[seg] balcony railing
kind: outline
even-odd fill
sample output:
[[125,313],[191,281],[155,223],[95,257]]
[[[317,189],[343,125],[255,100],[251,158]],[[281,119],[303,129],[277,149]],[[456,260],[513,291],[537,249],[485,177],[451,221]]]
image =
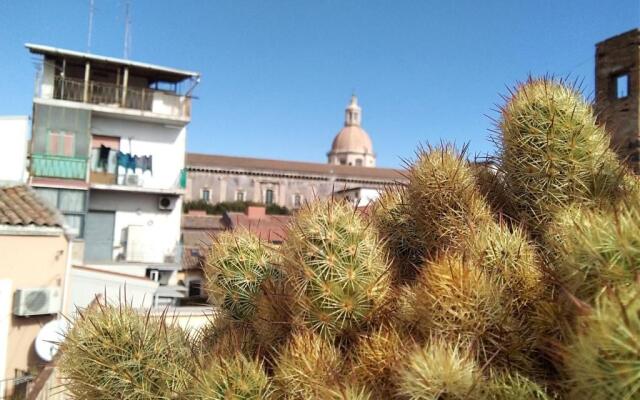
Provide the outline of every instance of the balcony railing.
[[144,111],[181,118],[190,118],[190,98],[169,92],[144,88],[126,88],[126,94],[123,86],[103,82],[89,81],[87,90],[85,95],[85,81],[58,76],[54,78],[53,97],[55,99],[89,103],[103,106]]
[[33,176],[42,177],[49,177],[81,180],[85,180],[87,167],[87,159],[78,157],[70,157],[42,154],[32,154],[31,159],[31,172]]

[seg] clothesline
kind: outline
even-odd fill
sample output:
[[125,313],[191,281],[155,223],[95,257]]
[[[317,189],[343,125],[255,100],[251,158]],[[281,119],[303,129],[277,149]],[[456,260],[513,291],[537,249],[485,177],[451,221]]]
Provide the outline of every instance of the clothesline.
[[[141,156],[135,155],[117,150],[116,160],[116,165],[125,168],[125,173],[131,170],[135,173],[136,169],[141,169],[143,173],[149,170],[153,175],[153,166],[152,155]],[[109,161],[109,155],[111,151],[116,151],[116,150],[107,146],[101,145],[99,150],[98,167],[107,168]]]

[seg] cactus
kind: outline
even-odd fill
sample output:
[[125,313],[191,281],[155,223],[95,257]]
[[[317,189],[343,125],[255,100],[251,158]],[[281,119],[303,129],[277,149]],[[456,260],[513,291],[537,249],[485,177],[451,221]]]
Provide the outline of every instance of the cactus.
[[625,172],[610,149],[608,137],[603,129],[597,125],[591,106],[574,88],[564,85],[562,81],[549,78],[531,79],[517,87],[503,109],[499,125],[501,136],[495,141],[501,145],[501,167],[513,204],[518,206],[518,216],[536,233],[543,232],[552,215],[560,208],[574,203],[593,204],[608,204],[621,195]]
[[493,375],[490,380],[484,384],[483,389],[482,398],[488,400],[551,400],[552,398],[543,387],[526,377],[518,373],[513,373],[499,372]]
[[188,398],[196,400],[222,400],[233,399],[262,400],[267,399],[272,395],[273,391],[270,380],[260,363],[246,358],[241,353],[228,358],[215,358],[210,365],[199,372],[192,389],[189,393]]
[[398,371],[398,394],[404,398],[412,400],[451,399],[464,399],[473,398],[474,389],[479,389],[482,377],[480,371],[468,346],[459,344],[452,344],[439,339],[431,339],[428,344],[411,352],[405,362]]
[[636,208],[623,208],[616,211],[602,210],[593,210],[575,207],[571,207],[558,214],[554,224],[547,234],[547,242],[554,244],[554,269],[567,289],[581,300],[591,303],[604,287],[615,286],[633,281],[640,271],[640,210]]
[[335,389],[330,391],[327,397],[332,400],[368,400],[373,399],[372,395],[366,388],[349,385],[348,386]]
[[406,356],[407,350],[411,345],[412,339],[400,333],[392,326],[381,326],[360,337],[354,349],[350,367],[350,372],[353,380],[361,383],[367,387],[374,388],[378,398],[389,398],[396,392],[395,375],[398,368]]
[[60,371],[66,382],[65,386],[75,399],[136,399],[171,399],[180,398],[189,385],[195,366],[193,361],[187,336],[184,332],[164,315],[158,318],[141,315],[127,306],[115,307],[98,302],[93,309],[79,313],[61,346]]
[[515,226],[511,228],[504,224],[489,223],[479,228],[478,232],[466,246],[478,266],[492,275],[500,278],[514,301],[521,303],[520,305],[530,305],[542,299],[545,295],[545,285],[541,262],[534,246],[528,239],[524,231],[519,227]]
[[361,211],[340,200],[323,200],[307,204],[293,216],[282,247],[267,245],[246,230],[222,233],[213,244],[205,269],[211,299],[219,314],[193,338],[162,317],[155,319],[125,307],[98,306],[81,314],[61,348],[61,370],[73,397],[84,399],[182,399],[251,398],[357,400],[384,398],[411,399],[547,400],[553,398],[640,398],[640,267],[640,181],[625,170],[609,148],[604,128],[597,126],[590,107],[574,89],[555,79],[531,79],[516,89],[502,110],[498,171],[469,163],[465,152],[448,145],[419,149],[416,162],[408,168],[409,186],[388,188],[370,210]]
[[469,237],[477,227],[490,223],[492,219],[490,209],[479,190],[464,151],[458,152],[450,145],[445,145],[439,148],[430,147],[419,151],[417,161],[410,167],[409,176],[410,181],[407,191],[409,210],[417,226],[417,231],[421,238],[427,255],[433,254],[440,249],[453,249],[462,245],[465,238]]
[[345,202],[331,200],[309,204],[299,211],[294,222],[289,227],[286,241],[283,246],[284,264],[289,283],[294,293],[296,318],[314,331],[327,338],[334,338],[344,335],[348,336],[354,334],[362,324],[372,317],[376,309],[384,303],[389,288],[388,263],[382,244],[376,233],[358,212]]
[[301,399],[320,398],[327,393],[331,392],[339,383],[341,379],[342,359],[340,352],[329,342],[311,331],[303,330],[294,333],[286,346],[278,358],[278,362],[275,367],[274,378],[282,398],[291,399]]
[[409,213],[405,187],[387,187],[381,194],[380,198],[372,206],[372,220],[374,225],[380,233],[392,258],[393,272],[393,281],[400,283],[410,281],[414,279],[422,264],[424,256],[424,246],[418,233],[415,220]]
[[257,353],[259,343],[256,338],[256,335],[250,324],[235,320],[223,315],[217,315],[215,319],[197,330],[193,339],[195,348],[198,354],[206,359],[212,357],[227,357],[237,354],[241,354],[251,358]]
[[581,317],[575,336],[566,349],[566,363],[569,377],[567,382],[571,387],[571,398],[576,399],[584,398],[595,399],[636,399],[640,396],[640,285],[636,283],[629,283],[605,294],[597,299],[595,307],[591,313]]
[[425,337],[432,335],[453,340],[460,338],[467,342],[476,344],[481,363],[491,360],[494,365],[514,367],[530,373],[535,372],[534,352],[538,341],[538,329],[528,323],[528,315],[521,307],[522,302],[511,294],[508,284],[502,276],[472,264],[460,255],[447,253],[425,266],[417,283],[413,288],[413,303],[410,308],[416,328]]
[[233,232],[224,232],[216,237],[216,242],[207,258],[205,266],[205,273],[207,280],[207,288],[214,304],[223,308],[233,317],[240,320],[248,321],[252,319],[255,313],[257,298],[261,293],[260,287],[266,279],[274,275],[273,261],[274,257],[273,251],[255,235],[246,230],[240,230]]

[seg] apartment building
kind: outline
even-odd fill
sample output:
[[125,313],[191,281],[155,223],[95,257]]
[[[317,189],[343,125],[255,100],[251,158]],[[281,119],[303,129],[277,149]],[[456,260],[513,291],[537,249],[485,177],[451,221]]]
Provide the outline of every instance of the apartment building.
[[25,44],[28,50],[42,59],[37,72],[33,102],[32,137],[29,150],[29,183],[39,195],[62,212],[67,226],[77,237],[79,251],[74,253],[74,265],[87,269],[149,279],[159,284],[154,296],[155,305],[176,304],[179,298],[186,294],[186,288],[177,280],[181,264],[180,226],[182,197],[186,183],[185,166],[185,151],[187,127],[191,118],[191,94],[199,80],[199,73],[34,44]]

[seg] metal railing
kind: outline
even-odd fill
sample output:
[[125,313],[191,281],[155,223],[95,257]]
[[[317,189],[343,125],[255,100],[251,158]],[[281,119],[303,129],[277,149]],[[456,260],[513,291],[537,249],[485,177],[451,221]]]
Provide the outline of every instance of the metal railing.
[[70,157],[35,153],[31,155],[31,175],[39,177],[48,177],[70,179],[85,180],[87,167],[87,159],[79,157]]
[[89,103],[99,105],[145,111],[185,118],[190,117],[190,98],[169,92],[144,88],[135,88],[129,87],[125,90],[122,86],[103,82],[89,81],[87,90],[85,94],[85,84],[84,80],[56,76],[54,80],[53,97],[55,99]]

